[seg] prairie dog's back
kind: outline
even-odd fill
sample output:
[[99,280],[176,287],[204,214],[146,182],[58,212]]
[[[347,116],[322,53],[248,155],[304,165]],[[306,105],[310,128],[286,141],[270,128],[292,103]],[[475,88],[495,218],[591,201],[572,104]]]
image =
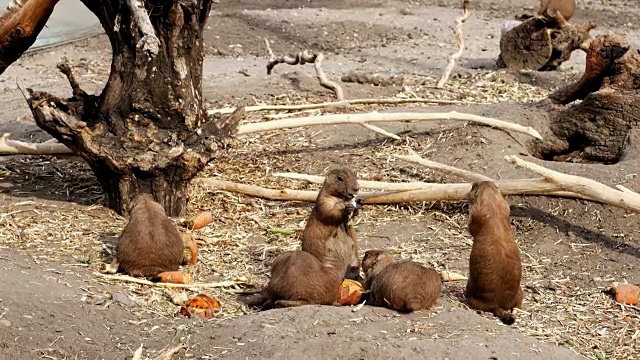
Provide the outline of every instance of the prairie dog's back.
[[404,260],[396,261],[391,253],[381,250],[371,250],[366,252],[362,262],[362,266],[366,276],[365,288],[370,290],[369,301],[370,305],[387,307],[394,310],[408,312],[428,309],[435,305],[441,293],[442,280],[439,274],[434,270],[412,261]]
[[133,276],[139,276],[150,277],[166,271],[177,271],[183,258],[184,245],[182,237],[173,223],[166,215],[163,207],[148,194],[137,194],[132,201],[129,216],[129,220],[123,231],[116,248],[116,258],[119,264],[120,271]]
[[505,324],[511,324],[516,320],[510,312],[515,307],[520,307],[522,303],[522,291],[521,287],[522,269],[520,255],[518,247],[512,236],[509,217],[509,206],[495,183],[488,181],[474,183],[469,194],[469,232],[474,237],[469,262],[469,277],[465,292],[465,296],[470,307],[478,310],[494,312]]

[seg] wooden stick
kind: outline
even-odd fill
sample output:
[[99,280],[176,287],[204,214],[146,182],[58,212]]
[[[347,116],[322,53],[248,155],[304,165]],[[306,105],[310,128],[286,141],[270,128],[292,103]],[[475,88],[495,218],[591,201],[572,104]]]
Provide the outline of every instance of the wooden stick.
[[[456,105],[481,104],[488,104],[479,102],[470,102],[455,100],[446,100],[422,98],[384,98],[382,99],[368,98],[366,99],[354,99],[341,101],[310,104],[288,105],[265,105],[249,106],[245,107],[245,112],[270,111],[294,111],[318,109],[333,107],[338,107],[348,105],[386,104],[426,103]],[[208,114],[211,115],[218,113],[225,114],[234,112],[236,107],[223,108],[208,110]]]
[[155,358],[155,360],[170,360],[174,354],[175,354],[179,351],[184,348],[184,347],[183,343],[165,351]]
[[242,135],[273,130],[308,126],[323,125],[352,124],[361,125],[365,123],[384,122],[419,121],[450,120],[457,120],[468,121],[485,125],[504,130],[509,130],[527,134],[538,139],[542,140],[542,136],[533,128],[496,119],[471,114],[461,113],[453,111],[446,113],[418,113],[410,112],[388,113],[378,113],[378,112],[354,114],[336,114],[288,119],[284,119],[272,121],[246,124],[241,125],[238,131],[238,135]]
[[441,78],[438,82],[436,86],[438,88],[443,88],[451,73],[455,65],[456,60],[462,55],[464,48],[464,41],[462,29],[464,22],[469,18],[470,14],[470,4],[471,0],[463,0],[463,15],[456,20],[455,39],[458,46],[458,51],[453,54],[449,57],[449,61],[447,66]]
[[580,194],[605,204],[614,206],[636,212],[640,212],[640,195],[636,193],[630,193],[617,190],[594,180],[573,175],[570,175],[551,170],[537,164],[523,160],[514,155],[509,155],[504,158],[509,162],[520,168],[525,169],[543,176],[549,181],[557,185],[563,189]]
[[202,283],[180,284],[169,283],[159,282],[153,282],[143,279],[133,277],[125,275],[117,275],[103,274],[98,272],[94,272],[94,275],[114,280],[124,281],[136,283],[146,285],[160,287],[187,288],[185,289],[204,289],[213,288],[230,287],[235,285],[244,284],[240,281],[225,281],[213,283]]
[[401,139],[398,135],[391,133],[383,129],[373,125],[371,125],[367,123],[363,123],[362,126],[367,129],[372,131],[397,140]]
[[[357,195],[366,204],[392,204],[412,202],[451,201],[461,201],[465,200],[471,188],[472,183],[452,183],[448,184],[430,183],[422,183],[419,189],[411,190],[400,190],[391,186],[384,188],[391,191],[377,192],[364,192]],[[196,181],[219,190],[239,193],[269,200],[314,202],[318,196],[318,191],[312,191],[285,189],[274,189],[207,178],[200,178]],[[586,196],[565,192],[557,185],[546,182],[545,179],[523,179],[519,180],[495,180],[503,195],[522,195],[553,196],[584,199],[594,201]],[[311,182],[320,184],[324,181],[324,177],[318,176],[305,175]],[[373,184],[378,182],[363,182],[361,186],[374,188]],[[398,185],[409,186],[406,184],[396,184]],[[377,183],[382,185],[391,183]]]
[[[371,181],[358,179],[358,182],[361,188],[381,190],[397,191],[420,190],[430,185],[430,183],[422,182],[397,183],[389,182]],[[272,176],[306,181],[311,183],[318,184],[324,183],[325,177],[323,176],[311,175],[296,173],[292,173],[271,173]]]
[[10,133],[6,133],[0,137],[0,155],[65,155],[74,154],[71,150],[61,143],[55,142],[33,143],[28,143],[9,139]]
[[495,180],[484,175],[436,162],[424,159],[412,150],[410,150],[410,156],[400,155],[391,155],[391,156],[400,160],[419,165],[438,171],[445,174],[457,176],[465,180],[473,182],[486,181],[493,181]]

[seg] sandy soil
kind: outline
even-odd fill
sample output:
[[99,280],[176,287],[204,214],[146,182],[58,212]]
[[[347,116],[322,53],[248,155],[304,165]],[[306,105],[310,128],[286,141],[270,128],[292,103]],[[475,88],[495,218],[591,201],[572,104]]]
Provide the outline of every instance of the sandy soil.
[[[229,293],[217,292],[225,308],[247,315],[219,317],[210,322],[173,316],[178,307],[168,303],[159,290],[151,301],[143,290],[101,281],[92,274],[102,261],[110,261],[110,249],[124,221],[100,205],[100,191],[90,171],[80,163],[58,159],[21,157],[0,159],[0,355],[5,359],[64,358],[95,359],[128,358],[143,343],[147,357],[182,343],[186,346],[173,358],[244,358],[419,359],[519,358],[528,359],[595,358],[594,350],[638,359],[639,309],[621,308],[600,292],[614,279],[640,283],[640,229],[633,214],[597,204],[556,198],[510,197],[513,227],[525,261],[525,312],[518,315],[518,327],[508,328],[491,317],[467,310],[457,301],[464,284],[451,284],[435,310],[406,315],[366,306],[360,310],[311,307],[254,313],[242,308]],[[440,92],[428,87],[439,77],[452,50],[453,21],[460,11],[450,1],[320,0],[304,2],[285,0],[223,1],[213,10],[205,38],[204,92],[212,107],[287,99],[330,100],[332,94],[318,86],[310,67],[279,67],[267,77],[263,37],[268,37],[276,54],[311,48],[327,53],[324,70],[335,79],[354,70],[398,74],[408,78],[406,85],[379,87],[350,83],[343,84],[348,98],[390,96],[413,90],[417,95],[477,100],[500,88],[522,89],[520,97],[489,105],[406,107],[410,111],[460,111],[495,117],[540,128],[548,119],[522,102],[534,100],[580,75],[585,56],[577,51],[559,72],[512,75],[495,69],[501,22],[535,8],[535,1],[474,0],[474,14],[465,25],[467,47],[454,76],[457,87]],[[263,143],[282,144],[278,151],[248,140],[205,170],[208,175],[246,182],[248,172],[291,171],[318,174],[336,160],[355,164],[362,177],[390,180],[460,181],[388,161],[387,152],[409,146],[428,158],[503,179],[531,176],[500,160],[504,155],[526,153],[527,136],[442,121],[429,124],[388,124],[385,129],[408,137],[395,145],[360,127],[327,127],[259,137]],[[400,249],[404,256],[465,274],[470,247],[464,231],[466,208],[459,204],[421,204],[365,210],[358,228],[362,251],[385,246]],[[0,77],[4,115],[0,129],[16,138],[37,142],[50,138],[34,125],[17,85],[70,96],[69,86],[54,65],[62,56],[68,57],[84,89],[99,92],[106,82],[111,61],[107,37],[100,36],[23,57]],[[265,281],[265,272],[280,245],[293,243],[240,223],[255,206],[270,209],[261,221],[284,219],[280,226],[298,229],[309,211],[308,205],[279,204],[220,194],[198,193],[189,212],[213,208],[221,214],[215,233],[246,231],[248,238],[226,237],[202,248],[203,255],[224,258],[223,265],[204,262],[198,269],[202,281],[216,281],[245,266],[258,283]],[[600,26],[593,34],[613,31],[626,34],[632,44],[640,46],[640,8],[636,1],[583,1],[573,21],[596,20]],[[611,166],[549,162],[548,167],[640,190],[637,159]],[[251,244],[242,260],[221,250],[222,244],[246,241]],[[111,221],[111,230],[98,230],[98,221]],[[55,232],[59,226],[74,228],[69,236]],[[89,222],[75,223],[79,216]]]

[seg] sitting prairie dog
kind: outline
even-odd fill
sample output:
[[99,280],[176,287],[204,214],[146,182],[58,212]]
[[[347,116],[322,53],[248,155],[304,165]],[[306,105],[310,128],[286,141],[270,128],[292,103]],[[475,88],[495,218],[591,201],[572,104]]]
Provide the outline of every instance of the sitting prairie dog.
[[521,287],[522,271],[520,253],[517,245],[512,236],[509,217],[510,213],[509,206],[496,184],[490,181],[475,182],[468,196],[469,204],[469,220],[468,229],[473,238],[473,242],[469,262],[469,276],[465,292],[465,297],[470,308],[482,311],[491,312],[505,324],[510,325],[516,321],[512,313],[513,308],[521,308],[523,301],[523,292]]
[[[358,280],[360,272],[360,262],[357,254],[358,250],[357,238],[355,230],[349,222],[352,216],[356,214],[359,204],[356,198],[359,188],[356,173],[346,167],[338,167],[329,171],[317,198],[302,235],[301,250],[310,253],[320,260],[322,264],[338,268],[342,266],[342,257],[348,255],[350,259],[344,275],[349,279]],[[343,253],[348,248],[350,249],[348,254]]]
[[[567,22],[573,17],[575,11],[576,5],[575,0],[540,0],[540,8],[538,12],[539,15],[547,16],[551,15],[552,18],[553,10],[557,10]],[[548,12],[551,11],[551,14]]]
[[374,306],[381,306],[401,312],[411,312],[430,308],[435,305],[442,292],[442,279],[438,272],[413,261],[403,260],[397,260],[390,252],[382,250],[370,250],[365,253],[362,262],[362,268],[366,277],[364,288],[370,291],[367,303]]
[[129,218],[116,246],[116,258],[118,265],[118,271],[131,276],[148,277],[154,277],[160,273],[178,271],[184,259],[185,241],[191,252],[191,264],[195,263],[196,257],[195,242],[188,237],[183,238],[171,220],[167,217],[163,207],[153,199],[152,195],[145,193],[135,194],[129,206]]
[[309,253],[302,251],[286,251],[279,254],[274,261],[271,267],[270,280],[260,293],[249,297],[246,302],[248,306],[257,307],[266,310],[273,308],[294,307],[314,304],[339,306],[338,299],[341,285],[350,255],[348,248],[347,257],[343,258],[343,265],[337,267],[322,264],[319,259]]

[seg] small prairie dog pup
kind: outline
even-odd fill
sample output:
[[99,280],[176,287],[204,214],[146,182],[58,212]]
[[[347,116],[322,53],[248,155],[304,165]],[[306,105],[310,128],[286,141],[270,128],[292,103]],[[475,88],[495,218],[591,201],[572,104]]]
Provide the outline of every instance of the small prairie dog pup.
[[469,263],[469,277],[465,292],[465,296],[470,307],[476,310],[491,312],[507,325],[512,325],[515,321],[512,311],[514,307],[522,308],[523,294],[521,286],[522,271],[521,260],[519,250],[512,236],[509,217],[510,213],[509,206],[495,183],[489,181],[475,182],[468,196],[469,204],[469,220],[468,229],[473,238],[473,243]]
[[303,251],[285,251],[278,255],[271,266],[271,276],[267,285],[262,289],[261,293],[252,296],[247,299],[247,305],[255,307],[259,307],[263,310],[274,308],[292,307],[315,304],[341,306],[337,302],[347,263],[350,259],[350,253],[342,260],[343,264],[339,267],[325,266],[315,256]]
[[344,253],[348,247],[348,255],[350,259],[344,275],[349,279],[358,280],[360,271],[360,263],[357,253],[358,249],[356,231],[348,222],[358,207],[356,198],[359,188],[355,172],[345,167],[338,167],[329,171],[317,198],[302,235],[301,250],[313,255],[320,260],[323,265],[330,265],[336,268],[340,268]]
[[576,5],[575,0],[540,0],[540,8],[538,12],[539,15],[547,16],[547,13],[550,9],[551,11],[556,10],[563,16],[566,21],[569,21],[573,16],[575,11]]
[[398,261],[390,252],[381,250],[370,250],[365,253],[362,262],[362,268],[366,277],[364,288],[370,290],[368,304],[375,306],[382,306],[401,312],[411,312],[430,308],[435,305],[441,294],[442,281],[438,272],[413,261],[403,260]]
[[[131,276],[152,277],[164,272],[178,271],[183,259],[184,243],[181,235],[173,223],[167,216],[162,206],[154,200],[150,194],[141,193],[134,196],[129,206],[129,220],[122,233],[116,247],[116,257],[119,271]],[[191,261],[196,261],[194,256]]]

